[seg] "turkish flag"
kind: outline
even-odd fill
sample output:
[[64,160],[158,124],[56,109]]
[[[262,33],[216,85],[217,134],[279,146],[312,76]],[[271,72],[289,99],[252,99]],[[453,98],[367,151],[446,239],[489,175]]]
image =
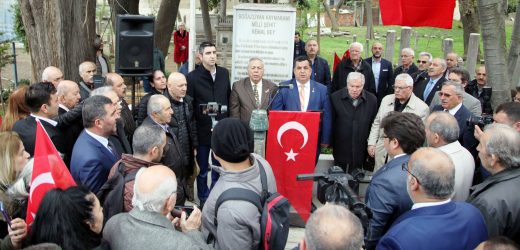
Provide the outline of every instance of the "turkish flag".
[[296,176],[300,174],[309,174],[314,173],[320,118],[320,112],[269,111],[269,126],[267,138],[266,154],[266,158],[272,167],[277,183],[277,191],[288,199],[304,221],[309,218],[312,198],[313,181],[297,181]]
[[455,4],[455,0],[438,0],[434,1],[430,0],[379,0],[382,20],[384,25],[397,25],[419,27],[425,26],[442,28],[447,29],[451,29]]
[[341,62],[341,60],[337,54],[338,53],[334,52],[334,59],[333,68],[333,72],[337,71],[336,70],[336,66]]
[[65,189],[71,186],[76,186],[76,184],[70,173],[55,147],[40,122],[37,120],[35,145],[33,170],[27,209],[26,222],[29,227],[34,220],[34,219],[41,201],[46,192],[54,188],[58,188]]

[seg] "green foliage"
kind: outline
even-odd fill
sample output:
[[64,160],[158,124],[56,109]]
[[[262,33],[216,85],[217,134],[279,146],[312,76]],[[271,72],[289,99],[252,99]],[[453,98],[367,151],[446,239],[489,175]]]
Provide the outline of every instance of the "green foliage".
[[507,12],[508,14],[511,13],[515,13],[517,9],[518,1],[516,0],[508,0]]
[[30,84],[30,80],[26,79],[20,79],[18,82],[18,86],[25,85],[29,86]]
[[14,17],[14,28],[17,39],[18,40],[23,42],[26,52],[30,51],[29,50],[28,41],[26,36],[26,32],[24,27],[21,13],[20,8],[19,1],[15,1],[15,2],[11,7],[11,8],[10,12],[13,13]]
[[13,57],[10,53],[9,55],[10,43],[8,42],[4,42],[0,43],[0,68],[2,68],[7,65],[12,63],[13,59]]

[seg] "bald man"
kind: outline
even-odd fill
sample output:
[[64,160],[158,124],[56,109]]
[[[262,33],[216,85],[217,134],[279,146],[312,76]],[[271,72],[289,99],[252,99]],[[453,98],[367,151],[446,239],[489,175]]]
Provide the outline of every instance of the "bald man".
[[383,98],[387,95],[394,93],[393,86],[394,82],[394,78],[392,66],[391,62],[381,57],[384,50],[382,44],[378,42],[374,42],[372,46],[372,57],[365,60],[371,66],[372,72],[374,76],[374,86],[368,86],[367,90],[377,96],[378,108]]
[[59,68],[52,66],[48,66],[50,67],[45,68],[42,73],[42,81],[45,82],[50,82],[57,88],[60,81],[62,81],[64,77],[62,72]]
[[481,242],[488,239],[486,225],[482,216],[478,209],[468,203],[451,201],[455,183],[455,169],[453,163],[448,155],[438,149],[430,148],[421,148],[413,153],[408,164],[402,164],[402,170],[407,172],[407,192],[414,204],[411,210],[402,215],[395,221],[390,229],[380,240],[376,249],[473,249]]
[[[112,249],[209,249],[209,245],[206,245],[201,232],[199,231],[201,223],[201,212],[196,206],[191,214],[187,219],[186,213],[182,213],[181,218],[175,218],[172,222],[170,213],[174,209],[177,193],[177,188],[176,177],[173,171],[167,167],[162,165],[158,165],[145,168],[141,168],[136,175],[134,186],[134,195],[132,201],[133,209],[128,213],[123,213],[113,216],[107,223],[104,229],[103,237],[109,244]],[[179,226],[179,232],[174,226]]]
[[124,129],[130,143],[132,143],[132,137],[136,127],[135,121],[131,110],[130,109],[128,104],[125,99],[127,86],[124,81],[124,80],[119,74],[115,73],[107,73],[106,75],[105,82],[107,86],[111,86],[113,91],[116,93],[121,103],[121,119],[124,125]]
[[79,66],[79,73],[82,80],[79,83],[80,90],[81,100],[84,100],[89,97],[91,92],[94,88],[94,75],[97,73],[96,64],[90,61],[84,61],[86,62],[82,62]]

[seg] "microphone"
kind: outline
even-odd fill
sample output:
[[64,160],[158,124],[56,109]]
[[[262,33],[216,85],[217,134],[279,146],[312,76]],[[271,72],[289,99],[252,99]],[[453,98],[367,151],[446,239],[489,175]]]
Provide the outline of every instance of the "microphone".
[[282,84],[284,85],[281,84],[277,86],[279,87],[277,88],[286,88],[293,89],[294,88],[293,84]]

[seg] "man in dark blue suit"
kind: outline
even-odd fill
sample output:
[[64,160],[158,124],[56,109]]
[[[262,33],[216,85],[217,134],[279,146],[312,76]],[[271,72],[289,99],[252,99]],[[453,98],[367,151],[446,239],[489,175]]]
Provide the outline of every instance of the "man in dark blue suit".
[[[301,56],[295,60],[293,72],[296,78],[279,84],[282,85],[293,85],[293,88],[281,88],[279,92],[275,97],[272,103],[272,110],[299,111],[314,111],[321,112],[321,119],[320,130],[318,138],[318,142],[324,147],[328,147],[330,143],[330,139],[332,119],[331,107],[327,87],[322,84],[310,79],[312,71],[310,60],[305,56]],[[320,148],[318,147],[318,157]]]
[[376,41],[372,46],[372,52],[373,56],[365,60],[369,64],[371,65],[375,81],[375,85],[369,86],[365,86],[365,89],[374,94],[377,98],[378,107],[385,96],[389,94],[393,94],[394,90],[393,91],[394,78],[392,66],[391,62],[387,60],[382,58],[383,48],[382,44]]
[[384,132],[384,146],[389,156],[393,156],[393,159],[381,167],[373,176],[365,197],[366,205],[371,209],[373,216],[370,220],[370,224],[367,230],[365,241],[366,249],[374,249],[380,239],[400,215],[408,211],[412,206],[412,202],[406,191],[406,172],[401,171],[401,166],[407,163],[412,153],[417,149],[422,146],[425,140],[425,131],[422,119],[418,116],[412,113],[391,112],[380,122]]
[[435,148],[421,148],[412,155],[407,166],[403,165],[402,170],[408,172],[406,188],[408,193],[414,204],[411,210],[398,218],[387,233],[380,240],[376,249],[473,249],[489,238],[483,216],[477,208],[467,203],[450,201],[454,191],[455,179],[455,167],[447,154]]
[[445,60],[440,58],[434,58],[428,69],[428,78],[418,82],[414,86],[413,90],[414,94],[422,100],[428,105],[430,105],[432,101],[436,91],[439,91],[446,80],[447,79],[443,76],[447,66]]
[[476,159],[476,147],[478,143],[474,136],[474,128],[470,126],[467,126],[467,120],[472,116],[471,112],[462,104],[464,90],[461,84],[450,81],[446,81],[442,87],[439,93],[441,104],[436,106],[432,110],[432,112],[439,111],[443,111],[448,112],[453,115],[456,119],[458,123],[459,127],[459,139],[460,144],[470,151]]
[[311,61],[311,67],[312,71],[311,75],[311,79],[324,85],[330,88],[331,86],[331,77],[330,68],[327,61],[323,58],[318,55],[319,49],[319,45],[316,39],[308,39],[305,48],[308,57]]
[[82,113],[83,119],[83,123],[85,128],[75,143],[72,154],[71,163],[71,173],[76,182],[89,188],[92,192],[96,193],[106,181],[110,170],[114,163],[120,159],[120,155],[107,138],[116,131],[116,120],[118,116],[116,105],[107,97],[98,95],[87,98],[84,102]]

